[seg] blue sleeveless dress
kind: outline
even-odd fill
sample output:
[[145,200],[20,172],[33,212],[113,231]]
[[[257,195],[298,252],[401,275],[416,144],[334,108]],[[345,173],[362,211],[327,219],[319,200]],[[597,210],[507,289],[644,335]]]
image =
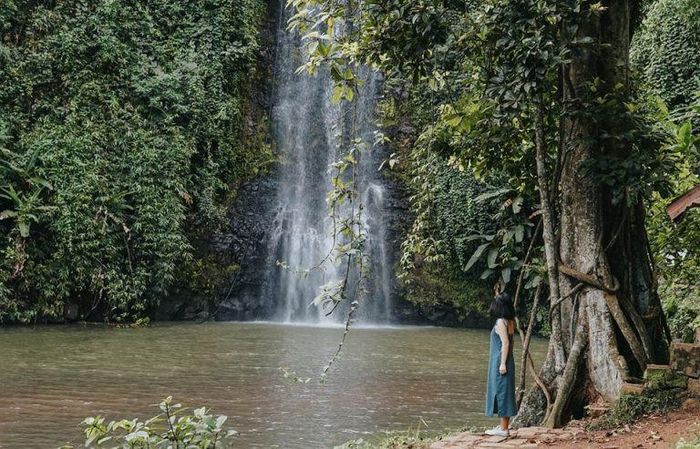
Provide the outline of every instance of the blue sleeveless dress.
[[501,375],[499,371],[501,356],[501,340],[494,327],[490,335],[490,346],[486,396],[486,407],[485,412],[487,416],[511,417],[516,415],[515,390],[515,366],[513,354],[513,335],[509,335],[509,339],[510,343],[508,356],[506,362],[507,374]]

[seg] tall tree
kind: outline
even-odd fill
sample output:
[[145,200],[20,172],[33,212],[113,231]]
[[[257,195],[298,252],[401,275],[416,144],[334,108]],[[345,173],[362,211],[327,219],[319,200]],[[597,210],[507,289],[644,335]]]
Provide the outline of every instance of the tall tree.
[[[598,394],[608,401],[617,399],[622,381],[640,374],[649,362],[663,362],[668,356],[665,324],[653,271],[653,263],[644,226],[644,205],[640,196],[617,197],[619,186],[608,186],[600,182],[599,174],[589,168],[598,161],[619,162],[634,158],[632,148],[635,143],[622,136],[627,124],[622,102],[630,101],[629,50],[633,4],[628,0],[614,0],[603,3],[599,14],[592,14],[578,27],[577,38],[598,37],[595,45],[572,52],[570,62],[563,67],[563,97],[582,106],[564,121],[562,147],[564,151],[559,193],[561,200],[559,229],[553,253],[547,259],[558,267],[557,285],[561,299],[552,298],[552,318],[561,330],[551,341],[552,348],[542,374],[556,389],[556,398],[546,421],[550,425],[560,425],[575,408]],[[618,111],[617,116],[592,114],[595,107],[590,94],[592,86],[597,86],[595,98],[607,98],[609,110]],[[532,423],[526,416],[534,406],[531,398],[525,405],[521,422]],[[556,353],[565,354],[565,358],[556,357]]]

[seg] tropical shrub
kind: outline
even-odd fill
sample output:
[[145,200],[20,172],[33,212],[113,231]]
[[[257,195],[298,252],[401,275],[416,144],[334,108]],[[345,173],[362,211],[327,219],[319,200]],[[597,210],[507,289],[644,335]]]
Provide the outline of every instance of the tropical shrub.
[[640,395],[628,394],[623,394],[608,412],[596,420],[591,422],[589,426],[590,430],[610,429],[614,429],[635,421],[646,415],[657,413],[663,414],[678,408],[680,404],[681,392],[676,390],[652,390]]
[[[700,239],[700,210],[688,210],[682,219],[677,223],[672,222],[665,209],[672,198],[663,198],[657,195],[651,204],[648,224],[651,254],[654,254],[659,280],[659,290],[668,319],[670,329],[674,338],[690,342],[694,337],[694,330],[700,326],[700,293],[697,288],[700,277],[700,254],[698,246]],[[681,195],[700,183],[700,177],[695,168],[699,166],[698,137],[693,135],[690,122],[685,122],[676,128],[676,141],[672,144],[676,152],[682,156],[678,175],[671,180],[675,197]]]

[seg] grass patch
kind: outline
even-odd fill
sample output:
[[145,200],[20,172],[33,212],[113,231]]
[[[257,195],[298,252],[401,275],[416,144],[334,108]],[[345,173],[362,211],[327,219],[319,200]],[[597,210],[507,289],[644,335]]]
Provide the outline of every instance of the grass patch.
[[[428,449],[431,443],[437,442],[446,436],[452,434],[453,431],[436,432],[427,430],[419,428],[382,436],[371,437],[369,440],[360,439],[347,442],[343,445],[337,446],[333,449]],[[455,431],[460,432],[468,431],[475,432],[478,428],[465,428]]]
[[437,440],[437,438],[431,438],[427,439],[422,437],[391,436],[386,438],[379,439],[375,441],[367,441],[360,439],[348,442],[340,446],[337,446],[333,449],[427,449],[431,443]]
[[676,445],[675,449],[700,449],[700,436],[696,436],[689,440],[683,439],[679,440]]
[[657,413],[666,413],[679,407],[681,402],[682,389],[650,389],[639,395],[627,394],[623,394],[613,408],[588,426],[588,430],[607,430],[621,427],[634,421],[646,415]]

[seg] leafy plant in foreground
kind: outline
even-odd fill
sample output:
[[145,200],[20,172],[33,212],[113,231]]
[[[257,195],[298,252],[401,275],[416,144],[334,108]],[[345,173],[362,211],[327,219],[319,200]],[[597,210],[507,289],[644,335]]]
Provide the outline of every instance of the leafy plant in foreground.
[[[173,404],[172,397],[168,397],[159,404],[161,414],[143,421],[137,419],[106,422],[105,418],[100,416],[86,418],[82,423],[85,427],[85,448],[143,449],[152,448],[222,449],[232,447],[232,438],[238,433],[234,430],[222,428],[228,417],[224,415],[216,416],[209,414],[207,409],[203,407],[193,410],[192,414],[184,414],[185,409],[179,404]],[[67,445],[60,449],[71,449],[75,446]]]

